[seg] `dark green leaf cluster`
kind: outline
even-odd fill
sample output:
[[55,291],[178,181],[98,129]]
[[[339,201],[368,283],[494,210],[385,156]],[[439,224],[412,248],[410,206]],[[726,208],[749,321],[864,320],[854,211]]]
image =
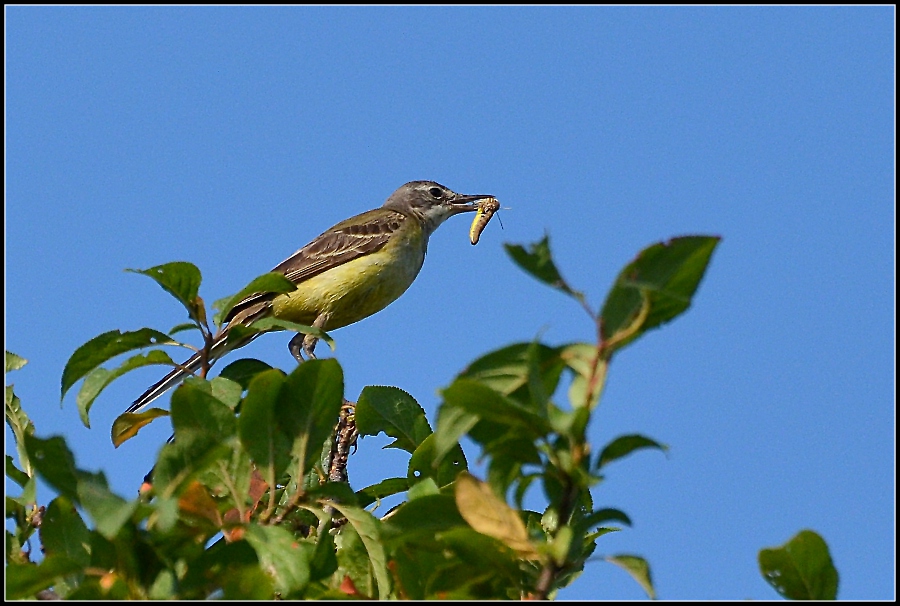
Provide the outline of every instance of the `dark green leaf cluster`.
[[[259,366],[242,397],[241,386],[227,378],[189,380],[174,392],[170,409],[175,439],[163,447],[154,467],[152,489],[131,500],[111,493],[103,474],[78,469],[74,456],[60,436],[43,439],[24,433],[24,459],[60,495],[48,505],[37,524],[22,516],[18,527],[38,527],[45,557],[35,565],[21,548],[30,536],[7,537],[7,544],[20,547],[7,553],[7,598],[23,598],[52,587],[57,596],[75,599],[268,598],[327,593],[331,587],[321,581],[339,570],[333,555],[334,538],[319,521],[331,518],[322,504],[328,489],[320,485],[315,470],[342,405],[343,380],[341,368],[334,359],[304,363],[289,375]],[[333,491],[350,498],[341,506],[353,513],[367,514],[355,506],[353,492]],[[29,474],[16,470],[17,477],[33,481]],[[16,512],[27,509],[25,498]]]
[[[102,365],[123,354],[153,346],[180,346],[199,353],[201,362],[199,375],[204,377],[217,358],[213,347],[224,333],[223,326],[233,309],[250,295],[271,296],[295,290],[297,286],[280,273],[268,273],[258,277],[236,294],[215,302],[215,331],[209,325],[203,299],[198,295],[201,282],[201,274],[197,267],[187,262],[173,262],[142,270],[126,270],[152,278],[188,311],[189,322],[176,325],[167,333],[150,327],[123,333],[117,330],[106,332],[92,339],[77,349],[67,362],[63,372],[61,386],[61,399],[79,380],[85,379],[75,401],[82,421],[89,428],[89,412],[98,395],[113,381],[132,370],[149,365],[163,365],[180,368],[165,351],[159,350],[133,356],[111,369],[103,368]],[[321,329],[273,318],[262,318],[249,324],[231,326],[227,333],[227,343],[232,344],[245,344],[263,332],[286,330],[313,335],[334,347],[333,339]],[[116,446],[135,435],[143,426],[166,413],[157,408],[143,413],[125,413],[115,421],[112,431],[112,439]],[[171,335],[188,330],[198,330],[202,337],[203,345],[199,348],[175,340]]]
[[[642,557],[626,554],[595,556],[599,538],[632,522],[617,508],[595,505],[592,493],[611,463],[641,449],[667,450],[663,444],[642,435],[620,436],[599,449],[590,445],[587,429],[597,409],[612,353],[687,309],[719,238],[692,236],[649,247],[622,271],[599,314],[592,313],[583,294],[567,285],[553,261],[547,237],[529,247],[507,246],[513,261],[540,280],[575,298],[597,324],[597,342],[553,346],[538,342],[515,343],[479,357],[444,388],[434,430],[414,397],[396,387],[366,386],[355,403],[344,400],[343,372],[336,359],[306,361],[287,374],[258,360],[238,359],[209,380],[215,337],[199,294],[200,272],[191,263],[172,263],[137,272],[151,277],[187,309],[189,321],[166,332],[148,328],[100,335],[75,351],[62,374],[62,395],[84,378],[76,401],[84,423],[100,391],[125,372],[149,364],[177,365],[160,349],[134,356],[111,370],[100,366],[120,355],[150,346],[175,344],[172,334],[194,328],[202,334],[202,371],[174,390],[169,409],[121,415],[113,427],[114,442],[120,443],[156,417],[170,416],[175,438],[161,448],[151,478],[133,500],[112,493],[103,474],[78,469],[73,453],[61,437],[39,438],[8,385],[6,416],[18,444],[19,468],[7,455],[7,475],[23,488],[20,496],[7,499],[7,514],[15,529],[7,532],[7,598],[56,597],[75,599],[270,599],[274,598],[491,599],[547,598],[576,579],[590,559],[604,559],[626,570],[654,598],[649,566]],[[410,454],[405,471],[357,490],[332,479],[331,468],[349,425],[361,436],[387,435],[387,446]],[[792,598],[796,578],[810,586],[810,570],[806,536],[802,546],[789,545],[789,556],[760,555],[767,577]],[[216,305],[215,326],[220,327],[247,296],[290,291],[282,275],[266,274]],[[272,320],[235,328],[228,338],[240,344],[267,330],[297,330],[328,339],[319,329]],[[460,442],[464,436],[479,446],[488,471],[485,482],[471,475]],[[34,495],[37,474],[59,494],[45,507],[38,506]],[[526,492],[540,486],[548,506],[539,512],[523,508]],[[388,496],[401,501],[378,518],[374,513]],[[22,367],[24,360],[7,353],[7,371]],[[37,528],[43,559],[29,547]],[[566,379],[570,385],[563,404],[557,395]]]

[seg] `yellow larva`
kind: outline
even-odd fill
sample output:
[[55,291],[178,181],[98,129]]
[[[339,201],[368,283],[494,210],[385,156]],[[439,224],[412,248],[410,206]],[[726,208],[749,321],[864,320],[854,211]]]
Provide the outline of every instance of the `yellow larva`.
[[477,244],[482,232],[496,211],[500,209],[500,202],[495,198],[486,198],[478,202],[478,209],[472,223],[470,230],[470,240],[473,245]]

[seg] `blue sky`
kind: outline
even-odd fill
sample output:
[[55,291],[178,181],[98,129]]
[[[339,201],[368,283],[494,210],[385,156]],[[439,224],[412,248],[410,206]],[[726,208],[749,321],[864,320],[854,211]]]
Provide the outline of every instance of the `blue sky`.
[[[119,493],[132,496],[169,432],[161,421],[115,451],[108,440],[111,421],[160,373],[149,367],[114,383],[94,406],[90,431],[81,425],[71,394],[59,408],[59,376],[74,348],[104,331],[152,326],[165,330],[185,320],[184,311],[148,278],[121,271],[185,259],[202,268],[206,301],[233,293],[339,220],[375,207],[406,180],[433,179],[463,193],[492,193],[507,207],[474,247],[468,243],[468,217],[452,219],[433,235],[424,268],[410,291],[381,313],[333,333],[350,400],[369,384],[395,385],[413,394],[434,420],[439,390],[477,356],[510,343],[540,338],[551,345],[593,339],[592,324],[575,303],[521,273],[504,254],[502,242],[530,243],[548,233],[562,275],[597,308],[621,267],[648,244],[683,234],[718,234],[723,238],[689,312],[642,338],[614,359],[603,401],[589,431],[596,448],[622,433],[642,433],[670,445],[669,455],[642,452],[611,466],[594,502],[627,511],[635,526],[600,540],[598,554],[634,553],[647,557],[660,598],[776,599],[758,571],[756,553],[810,527],[826,538],[841,576],[840,599],[892,599],[895,594],[895,269],[894,8],[742,8],[422,8],[84,8],[6,7],[6,348],[31,361],[10,378],[41,435],[64,434],[82,467],[103,470]],[[618,568],[598,560],[560,598],[641,599],[643,591]],[[386,475],[404,475],[404,458],[368,437],[350,463],[351,482],[358,489]],[[291,369],[284,333],[260,338],[242,353]]]

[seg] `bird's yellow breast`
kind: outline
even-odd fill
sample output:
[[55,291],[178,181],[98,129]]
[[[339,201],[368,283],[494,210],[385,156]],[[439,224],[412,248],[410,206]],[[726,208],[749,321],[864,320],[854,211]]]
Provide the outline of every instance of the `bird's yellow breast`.
[[321,313],[327,313],[329,318],[323,329],[329,330],[343,327],[363,319],[383,309],[406,291],[415,279],[423,264],[427,245],[427,237],[417,221],[406,221],[404,227],[393,235],[385,246],[377,251],[354,259],[299,283],[297,290],[277,297],[272,301],[272,314],[277,318],[310,325]]

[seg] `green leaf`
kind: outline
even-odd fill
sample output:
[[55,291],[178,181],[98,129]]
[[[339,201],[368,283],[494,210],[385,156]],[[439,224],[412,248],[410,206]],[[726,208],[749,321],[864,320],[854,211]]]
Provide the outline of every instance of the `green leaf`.
[[459,407],[441,405],[438,410],[437,428],[435,432],[433,457],[437,461],[441,461],[448,452],[459,447],[459,439],[473,428],[480,421],[478,416]]
[[553,261],[549,243],[549,235],[545,235],[543,239],[530,245],[527,251],[523,246],[515,244],[504,244],[507,253],[519,267],[540,281],[567,294],[584,303],[584,294],[574,290],[565,282]]
[[547,394],[552,394],[556,389],[564,364],[559,355],[561,348],[553,348],[537,342],[525,342],[513,344],[489,353],[473,361],[457,378],[471,379],[483,384],[522,403],[530,402],[529,379],[534,373],[534,366],[537,365],[543,384],[543,391]]
[[107,539],[100,533],[92,532],[90,536],[91,566],[106,570],[118,569],[125,574],[138,568],[134,556],[134,548],[138,547],[141,543],[137,536],[126,537],[124,541],[114,542]]
[[62,577],[79,572],[83,569],[80,564],[62,555],[53,555],[45,557],[40,564],[9,564],[6,568],[6,599],[15,600],[33,597],[40,591],[50,588]]
[[595,344],[584,342],[577,342],[565,345],[560,348],[560,355],[565,364],[569,368],[577,375],[586,377],[591,375],[595,363],[598,359],[598,350]]
[[[485,479],[491,486],[495,493],[499,495],[506,495],[513,483],[519,482],[520,487],[522,482],[527,483],[526,474],[522,473],[523,463],[511,457],[500,457],[492,456],[488,462],[488,466],[487,475]],[[521,510],[522,506],[521,499],[515,499],[515,507]]]
[[100,367],[93,370],[87,375],[76,398],[76,403],[82,422],[86,427],[90,427],[89,420],[89,411],[100,392],[114,380],[132,370],[149,365],[164,365],[177,366],[166,352],[159,350],[154,350],[144,354],[139,354],[130,358],[117,368],[110,370]]
[[247,358],[243,358],[235,361],[229,364],[219,372],[219,377],[227,378],[238,383],[245,390],[248,388],[251,381],[256,375],[272,368],[270,365],[257,359]]
[[282,430],[282,425],[276,411],[279,395],[286,381],[284,374],[280,370],[271,369],[256,375],[251,382],[242,406],[239,421],[239,434],[242,445],[263,475],[270,486],[274,486],[276,477],[281,474],[290,461],[289,457],[291,442],[286,434]]
[[[515,502],[518,509],[523,509],[523,502],[526,494],[532,483],[541,477],[541,474],[537,473],[531,473],[518,478],[518,484],[514,493]],[[505,486],[502,494],[506,494]]]
[[[343,584],[349,576],[355,590],[354,594],[358,597],[372,598],[378,591],[373,569],[369,563],[369,555],[365,545],[355,528],[349,524],[344,524],[336,535],[335,540],[337,551],[336,555],[339,567],[334,579],[340,579]],[[347,593],[342,593],[334,597],[347,598]]]
[[811,530],[802,530],[784,545],[777,548],[762,549],[759,553],[759,562],[762,575],[777,592],[788,599],[821,600],[835,600],[837,596],[839,577],[826,543],[819,534]]
[[638,582],[645,591],[650,599],[656,599],[655,591],[653,587],[650,572],[649,565],[644,558],[631,555],[606,556],[605,560],[622,568]]
[[37,470],[47,483],[60,493],[78,504],[77,483],[78,485],[77,471],[73,454],[69,450],[63,437],[57,436],[44,439],[31,435],[26,435],[24,442],[29,457]]
[[136,269],[126,269],[125,271],[144,275],[153,279],[166,291],[174,297],[186,308],[191,319],[199,323],[201,321],[202,303],[198,296],[199,288],[202,280],[200,270],[193,264],[186,262],[171,262],[144,270]]
[[297,286],[282,273],[274,272],[269,272],[254,279],[237,294],[217,300],[213,304],[213,308],[217,310],[214,316],[214,323],[220,327],[224,320],[235,306],[250,295],[270,293],[277,294],[287,293],[296,290]]
[[409,487],[409,483],[407,478],[388,478],[376,484],[361,489],[356,492],[359,507],[365,507],[379,500],[392,495],[407,491]]
[[72,592],[66,595],[64,599],[86,602],[96,602],[106,600],[122,600],[133,599],[126,581],[121,575],[114,573],[103,577],[86,576]]
[[526,352],[527,367],[528,369],[527,376],[528,380],[527,382],[529,398],[528,402],[531,408],[540,414],[546,414],[546,408],[549,398],[552,395],[552,391],[548,391],[545,384],[542,370],[543,362],[541,348],[546,347],[536,342],[532,342]]
[[435,583],[455,580],[447,578],[448,562],[449,555],[445,549],[439,551],[440,547],[432,537],[426,544],[426,548],[422,548],[419,544],[407,546],[392,550],[391,557],[391,564],[396,586],[396,592],[405,599],[420,601],[430,597],[435,597]]
[[611,520],[618,521],[629,526],[633,525],[630,519],[624,512],[617,509],[611,508],[604,508],[592,512],[578,522],[578,529],[582,534],[594,527]]
[[[331,350],[335,351],[335,344],[334,340],[329,334],[317,327],[309,326],[272,317],[263,317],[251,323],[249,329],[259,332],[264,331],[266,332],[271,331],[286,330],[298,333],[311,335],[326,342]],[[242,326],[234,328],[246,328]]]
[[531,432],[523,430],[521,426],[499,423],[482,419],[469,431],[468,436],[482,447],[484,453],[494,458],[499,457],[507,457],[523,464],[529,464],[542,465],[537,445],[540,439]]
[[74,383],[102,364],[114,357],[129,351],[155,345],[177,344],[167,334],[148,328],[143,328],[136,331],[122,333],[117,330],[106,332],[92,339],[78,348],[67,361],[63,372],[61,384],[61,401]]
[[154,483],[158,490],[157,494],[166,497],[179,496],[193,478],[221,460],[231,460],[231,453],[237,446],[237,423],[233,409],[212,395],[210,383],[204,379],[190,378],[177,388],[171,399],[171,416],[175,434],[175,442],[164,445],[154,469]]
[[[356,494],[347,482],[338,482],[326,481],[324,484],[317,484],[309,488],[306,493],[309,500],[322,500],[335,501],[354,506],[359,506],[358,500]],[[328,514],[324,514],[319,518],[323,517],[328,518]]]
[[26,439],[26,447],[36,468],[43,479],[72,503],[82,506],[88,512],[95,524],[96,529],[108,538],[112,538],[133,513],[137,505],[137,501],[129,502],[110,492],[107,481],[103,473],[91,473],[78,469],[75,465],[74,457],[62,437],[56,436],[45,440],[29,435]]
[[644,436],[637,434],[631,434],[618,437],[605,446],[597,460],[596,469],[600,469],[607,464],[615,460],[626,456],[639,449],[646,448],[654,448],[666,453],[669,447]]
[[179,432],[187,429],[199,431],[210,434],[221,441],[236,435],[237,424],[233,411],[227,405],[211,394],[211,388],[208,381],[198,378],[189,378],[174,391],[171,400],[171,415],[173,427],[177,438]]
[[378,589],[378,599],[386,599],[390,596],[391,588],[390,574],[387,565],[387,558],[381,536],[381,523],[370,513],[360,508],[339,503],[331,502],[330,504],[342,514],[356,531],[363,543],[368,554],[370,567],[374,574]]
[[200,330],[198,326],[195,323],[190,322],[186,323],[182,323],[175,326],[167,332],[169,335],[173,335],[179,332],[182,332],[188,330]]
[[11,455],[6,455],[6,476],[13,480],[17,484],[23,489],[31,477],[29,476],[15,466],[13,458]]
[[255,594],[257,599],[272,599],[272,580],[260,570],[258,554],[247,541],[228,542],[223,538],[215,542],[189,563],[183,577],[180,581],[181,599],[206,598],[219,587],[231,582],[232,577],[249,568],[254,568],[260,573],[255,580],[268,590],[268,596],[263,592],[256,594],[252,588],[241,589],[243,581],[237,583],[230,589],[238,591],[237,597],[222,596],[226,599],[255,599],[243,593]]
[[409,463],[407,477],[410,487],[426,478],[432,478],[440,488],[454,482],[460,472],[467,470],[467,461],[462,449],[458,444],[439,459],[436,456],[436,441],[434,433],[425,439],[414,452]]
[[40,531],[41,542],[47,556],[58,554],[65,556],[82,567],[90,565],[90,532],[86,525],[70,500],[63,496],[59,496],[49,503],[41,522]]
[[219,376],[209,380],[212,396],[222,402],[231,410],[236,410],[240,403],[243,390],[242,386],[238,382]]
[[597,405],[604,386],[606,363],[599,355],[598,346],[588,343],[573,343],[561,348],[560,357],[573,372],[574,376],[568,392],[569,401],[574,408],[586,408],[590,410]]
[[427,477],[418,481],[410,487],[406,497],[411,501],[424,496],[428,496],[440,494],[440,488],[437,483],[433,478]]
[[[198,482],[191,481],[185,488],[173,483],[165,483],[166,491],[160,490],[164,483],[156,479],[163,476],[158,467],[154,467],[151,471],[152,479],[145,475],[145,481],[150,480],[155,494],[154,501],[155,509],[144,517],[152,517],[151,521],[153,528],[163,533],[168,533],[172,531],[180,520],[183,512],[187,520],[194,516],[193,521],[202,516],[202,512],[195,516],[199,507],[192,499],[196,494],[188,491],[199,486]],[[181,494],[189,493],[184,500],[189,507],[196,506],[188,511],[181,511],[182,497],[172,497],[178,488],[182,488]],[[142,484],[141,491],[148,487]],[[142,513],[146,510],[142,507]],[[164,454],[165,450],[159,454]]]
[[600,527],[595,531],[585,535],[585,541],[590,542],[594,541],[601,536],[614,532],[618,532],[622,530],[621,528],[617,527]]
[[393,512],[385,522],[386,533],[390,540],[391,544],[398,544],[415,539],[421,536],[432,536],[435,532],[466,525],[465,521],[460,514],[454,496],[447,494],[421,496],[416,499],[404,503]]
[[570,526],[562,526],[557,531],[554,536],[550,538],[546,546],[546,552],[558,566],[562,567],[567,560],[574,560],[577,556],[571,553],[573,546],[578,543],[573,540],[573,532]]
[[7,501],[11,500],[19,504],[23,507],[33,507],[37,502],[36,490],[37,492],[37,481],[35,477],[30,477],[26,482],[20,495],[16,497],[7,496]]
[[32,534],[29,527],[28,516],[30,508],[9,496],[5,497],[5,519],[13,521],[12,530],[16,531],[12,533],[9,527],[6,531],[5,536],[6,563],[25,563],[29,561],[28,556],[22,552],[23,544]]
[[[162,498],[170,498],[179,496],[194,478],[222,460],[229,460],[232,452],[237,445],[233,439],[223,440],[217,439],[213,433],[187,427],[178,432],[174,442],[163,445],[153,470],[153,482],[157,493]],[[173,410],[175,405],[173,400]]]
[[335,348],[334,340],[326,333],[318,328],[271,317],[263,317],[248,325],[240,324],[233,324],[229,326],[226,340],[226,344],[233,348],[239,347],[247,343],[252,336],[271,332],[286,330],[297,333],[308,334],[327,342],[333,352]]
[[432,432],[424,411],[411,395],[396,387],[376,386],[368,386],[363,389],[356,404],[355,417],[357,428],[361,436],[374,435],[382,432],[396,439],[385,447],[402,449],[412,453]]
[[5,365],[6,373],[16,370],[21,369],[28,361],[14,353],[7,351],[5,351],[6,357]]
[[559,408],[551,403],[548,408],[548,419],[555,432],[570,439],[573,443],[584,443],[586,426],[590,419],[590,414],[589,410],[583,407],[576,407],[571,410],[563,410]]
[[495,539],[479,533],[467,526],[457,526],[421,539],[415,544],[392,552],[392,571],[399,586],[397,591],[406,599],[439,599],[444,601],[470,599],[521,599],[525,590],[530,571],[523,574],[523,563],[513,551]]
[[713,252],[721,238],[713,236],[685,236],[672,239],[668,242],[655,244],[645,249],[630,263],[620,273],[604,304],[601,315],[601,335],[609,354],[634,340],[647,331],[673,319],[688,309],[692,298],[705,272]]
[[23,469],[24,473],[30,477],[34,475],[34,468],[25,447],[25,437],[34,435],[34,426],[30,419],[22,408],[20,400],[14,393],[13,386],[7,385],[5,395],[5,411],[6,421],[13,433],[15,438],[17,451],[20,463]]
[[338,419],[343,402],[343,372],[337,360],[333,359],[309,360],[299,365],[287,378],[276,409],[276,413],[284,430],[294,443],[292,452],[299,462],[300,468],[298,477],[306,474],[313,466],[323,444],[329,437]]
[[157,576],[152,584],[148,589],[147,595],[150,600],[158,601],[175,598],[176,593],[176,580],[173,571],[168,569],[163,569]]
[[84,474],[79,479],[77,490],[80,502],[93,521],[95,529],[106,538],[111,540],[117,536],[120,530],[131,518],[140,503],[136,500],[128,501],[110,491],[104,475],[100,474]]
[[279,526],[264,526],[254,524],[246,526],[244,537],[257,553],[262,569],[269,573],[273,579],[276,591],[285,594],[298,591],[307,585],[310,578],[310,561],[315,548],[311,543],[298,542],[286,528]]
[[508,587],[520,581],[521,563],[515,552],[496,539],[477,532],[469,527],[456,527],[439,533],[440,543],[452,549],[457,555],[470,568],[469,575],[473,570],[488,570],[494,573],[502,574],[505,580],[504,585]]
[[337,570],[338,566],[334,536],[329,532],[324,532],[318,538],[313,556],[310,563],[310,577],[313,581],[327,578]]
[[547,420],[527,407],[480,383],[469,379],[458,379],[440,392],[444,399],[444,406],[457,407],[479,417],[498,424],[514,427],[527,432],[526,437],[541,437],[547,435],[551,429]]
[[251,566],[235,567],[219,577],[222,582],[222,600],[236,602],[245,602],[249,600],[272,600],[274,592],[272,579],[257,565]]

